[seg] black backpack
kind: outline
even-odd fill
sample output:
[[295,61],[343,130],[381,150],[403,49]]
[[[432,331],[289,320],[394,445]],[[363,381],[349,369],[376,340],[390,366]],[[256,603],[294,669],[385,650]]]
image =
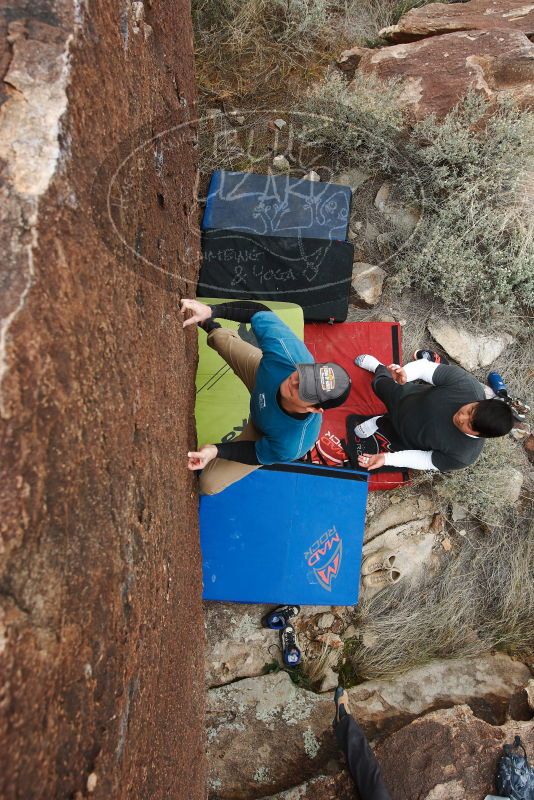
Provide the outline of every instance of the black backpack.
[[[534,768],[529,765],[525,749],[519,736],[515,736],[513,745],[506,744],[502,747],[504,752],[499,761],[496,779],[496,787],[499,794],[507,797],[511,800],[534,800]],[[515,753],[512,751],[522,749],[523,755],[519,752]]]

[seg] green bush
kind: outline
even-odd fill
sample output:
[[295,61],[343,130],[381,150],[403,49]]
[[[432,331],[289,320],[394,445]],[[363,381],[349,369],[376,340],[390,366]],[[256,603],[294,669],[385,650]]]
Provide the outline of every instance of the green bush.
[[[518,502],[528,495],[530,488],[526,460],[520,446],[506,437],[486,441],[484,448],[476,463],[467,468],[435,477],[433,481],[433,491],[442,502],[459,504],[475,519],[494,528],[513,516]],[[524,477],[521,470],[525,470]],[[519,501],[517,497],[519,491]]]
[[520,305],[531,306],[534,302],[534,241],[531,209],[525,201],[525,170],[534,157],[534,115],[503,103],[491,113],[487,102],[479,96],[471,95],[442,121],[430,117],[414,126],[406,145],[406,154],[416,168],[416,179],[407,174],[398,178],[407,201],[415,201],[423,191],[422,217],[420,225],[397,261],[396,287],[416,286],[442,299],[451,310],[468,306],[484,315],[491,309],[512,309]]
[[397,204],[420,208],[421,221],[408,241],[398,240],[398,253],[392,261],[395,277],[391,285],[396,290],[413,287],[443,301],[451,312],[469,308],[479,316],[486,316],[490,310],[507,311],[534,304],[534,242],[531,207],[527,201],[525,170],[534,160],[534,115],[505,102],[491,108],[486,100],[477,95],[471,95],[441,121],[432,116],[410,128],[400,112],[402,98],[399,86],[356,73],[356,80],[349,86],[336,75],[330,75],[312,90],[305,104],[305,110],[328,115],[330,120],[314,139],[339,170],[361,164],[377,177],[387,178],[394,183]]

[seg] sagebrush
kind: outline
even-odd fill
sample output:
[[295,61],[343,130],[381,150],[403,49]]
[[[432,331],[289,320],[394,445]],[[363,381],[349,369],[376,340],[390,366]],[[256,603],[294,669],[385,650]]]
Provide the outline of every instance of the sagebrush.
[[356,74],[356,80],[349,85],[333,72],[310,92],[304,107],[307,111],[328,116],[329,120],[314,137],[327,156],[335,156],[338,170],[360,164],[394,183],[396,204],[419,210],[419,222],[408,240],[397,235],[398,256],[391,260],[394,277],[392,286],[399,291],[407,287],[415,287],[442,301],[450,312],[471,309],[475,316],[485,317],[490,310],[509,311],[534,305],[534,230],[526,178],[528,167],[534,164],[534,113],[516,108],[509,100],[490,107],[489,101],[472,93],[442,120],[431,116],[411,127],[401,113],[402,95],[400,86]]
[[479,534],[463,540],[459,550],[436,575],[423,577],[416,583],[400,584],[361,603],[355,610],[354,624],[359,628],[359,637],[348,644],[348,655],[353,669],[353,678],[359,681],[393,676],[436,659],[456,658],[479,655],[496,649],[524,659],[532,658],[534,652],[534,524],[526,518],[519,523],[515,520],[499,527],[490,534]]

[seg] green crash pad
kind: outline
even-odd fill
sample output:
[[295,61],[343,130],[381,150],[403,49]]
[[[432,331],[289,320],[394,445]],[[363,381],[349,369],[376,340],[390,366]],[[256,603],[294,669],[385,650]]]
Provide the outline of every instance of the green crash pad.
[[[211,348],[207,346],[205,332],[199,329],[199,361],[196,379],[196,406],[195,410],[198,442],[199,446],[209,443],[228,442],[235,438],[243,429],[249,417],[250,393],[222,358]],[[303,313],[300,306],[288,303],[262,300],[262,303],[270,308],[302,339],[304,330]],[[242,338],[255,344],[255,340],[249,324],[243,324],[221,319],[221,325],[238,330]],[[198,298],[203,302],[210,304],[228,302],[228,300],[204,298]]]

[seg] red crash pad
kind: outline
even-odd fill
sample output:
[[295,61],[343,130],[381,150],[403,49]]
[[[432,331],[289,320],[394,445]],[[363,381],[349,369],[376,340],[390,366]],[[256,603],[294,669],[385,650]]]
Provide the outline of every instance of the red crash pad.
[[[353,359],[364,352],[373,355],[385,364],[401,363],[401,330],[398,323],[382,322],[347,322],[333,325],[325,323],[309,323],[304,325],[304,341],[316,361],[334,361],[343,366],[351,376],[352,386],[348,400],[341,407],[325,411],[319,440],[311,455],[313,462],[340,466],[348,460],[339,440],[346,438],[346,419],[351,414],[374,416],[385,412],[385,407],[371,389],[372,374],[356,366]],[[369,490],[393,489],[409,481],[409,472],[405,470],[383,470],[370,473]]]

